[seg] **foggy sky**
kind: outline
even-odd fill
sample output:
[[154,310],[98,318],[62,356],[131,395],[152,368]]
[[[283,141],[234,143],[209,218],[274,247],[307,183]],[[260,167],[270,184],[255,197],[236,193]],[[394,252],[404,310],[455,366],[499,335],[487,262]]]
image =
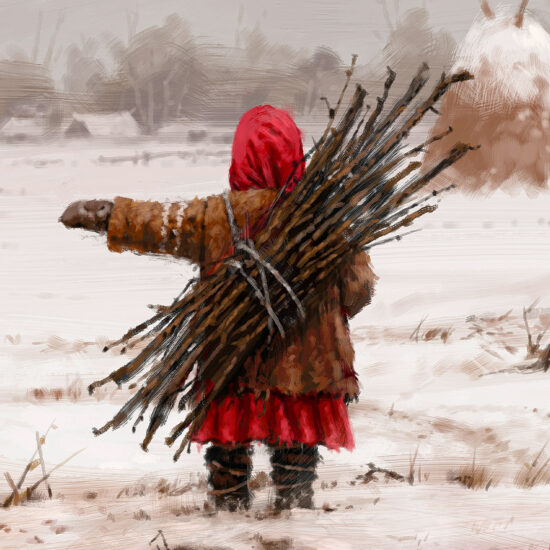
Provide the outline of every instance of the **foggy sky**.
[[[354,53],[358,53],[360,62],[366,63],[378,55],[388,36],[389,25],[381,3],[375,0],[136,0],[0,0],[0,58],[5,57],[9,45],[14,44],[22,48],[30,55],[33,48],[39,11],[43,11],[44,23],[42,29],[39,60],[43,59],[60,10],[66,9],[66,18],[58,38],[57,46],[60,50],[84,37],[93,36],[101,38],[104,31],[123,39],[127,34],[127,10],[137,10],[139,16],[138,31],[152,25],[160,24],[168,14],[176,12],[189,21],[194,34],[201,36],[205,42],[234,45],[238,29],[259,27],[271,41],[309,49],[322,45],[334,48],[345,61]],[[479,12],[479,0],[386,0],[390,19],[395,20],[395,6],[398,5],[400,15],[413,8],[425,7],[429,10],[433,27],[446,29],[457,41],[462,38]],[[528,7],[539,19],[550,23],[550,2],[546,0],[531,0]],[[59,79],[64,71],[64,57],[60,56],[52,69],[55,78]],[[507,5],[512,12],[520,5],[520,0],[501,2],[490,0],[493,9],[500,4]]]

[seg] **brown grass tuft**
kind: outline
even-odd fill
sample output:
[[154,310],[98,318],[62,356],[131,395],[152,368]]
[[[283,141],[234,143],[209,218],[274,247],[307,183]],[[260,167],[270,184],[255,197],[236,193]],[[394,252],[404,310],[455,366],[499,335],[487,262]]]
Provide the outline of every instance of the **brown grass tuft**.
[[257,547],[263,550],[292,550],[294,547],[293,539],[288,537],[284,537],[279,539],[268,539],[257,533],[253,538],[254,542],[258,545]]
[[[91,399],[86,388],[84,383],[79,376],[70,381],[68,380],[65,387],[43,388],[32,388],[27,391],[26,398],[30,401],[36,402],[51,401],[61,401],[66,400],[75,403],[84,400]],[[111,388],[103,387],[98,391],[94,392],[93,399],[97,401],[112,398],[114,394],[118,391],[118,388]]]
[[476,456],[474,452],[473,460],[470,465],[462,467],[458,472],[448,472],[448,480],[452,482],[456,482],[470,489],[483,489],[487,490],[492,486],[496,486],[498,481],[495,476],[494,472],[485,466],[476,464]]
[[547,444],[546,442],[539,452],[531,463],[525,463],[515,477],[515,485],[522,488],[531,488],[537,485],[546,485],[550,484],[550,459],[543,454]]
[[409,337],[409,340],[417,342],[421,340],[426,342],[435,340],[440,339],[443,343],[447,343],[448,340],[454,329],[451,327],[436,327],[421,331],[422,326],[427,317],[424,317],[419,323]]

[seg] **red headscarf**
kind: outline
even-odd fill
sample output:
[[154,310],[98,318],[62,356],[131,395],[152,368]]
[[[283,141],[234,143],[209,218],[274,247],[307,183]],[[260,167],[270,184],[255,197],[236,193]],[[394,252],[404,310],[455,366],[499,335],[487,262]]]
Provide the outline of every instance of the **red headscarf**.
[[303,175],[305,166],[300,132],[292,118],[287,112],[268,105],[253,107],[243,115],[236,129],[232,151],[232,162],[229,174],[229,181],[232,190],[243,190],[271,188],[280,189],[287,184],[287,191],[291,190]]

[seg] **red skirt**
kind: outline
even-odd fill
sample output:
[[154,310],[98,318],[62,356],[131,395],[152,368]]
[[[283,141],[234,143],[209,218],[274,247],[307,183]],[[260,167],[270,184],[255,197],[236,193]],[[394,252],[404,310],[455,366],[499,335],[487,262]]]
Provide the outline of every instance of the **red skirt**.
[[272,391],[267,401],[263,397],[256,399],[252,392],[246,392],[237,396],[229,395],[212,403],[201,426],[192,436],[192,441],[202,444],[210,442],[223,445],[247,444],[257,441],[276,446],[291,446],[299,444],[312,445],[323,445],[330,449],[338,450],[343,447],[351,451],[354,447],[354,441],[351,429],[346,405],[342,397],[325,394],[291,396]]

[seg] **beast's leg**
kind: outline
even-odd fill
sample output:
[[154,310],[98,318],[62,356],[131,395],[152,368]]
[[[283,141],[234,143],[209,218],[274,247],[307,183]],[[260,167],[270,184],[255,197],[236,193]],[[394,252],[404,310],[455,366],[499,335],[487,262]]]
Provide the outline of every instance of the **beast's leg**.
[[208,481],[211,489],[209,493],[213,498],[216,508],[234,511],[241,508],[248,509],[250,505],[251,497],[248,484],[252,469],[252,449],[247,446],[227,446],[211,445],[205,453],[205,459],[209,474]]
[[273,468],[271,475],[276,491],[275,505],[276,509],[289,509],[295,506],[303,508],[313,508],[313,481],[317,478],[316,467],[320,459],[317,446],[310,447],[299,445],[301,446],[271,449],[271,464]]

